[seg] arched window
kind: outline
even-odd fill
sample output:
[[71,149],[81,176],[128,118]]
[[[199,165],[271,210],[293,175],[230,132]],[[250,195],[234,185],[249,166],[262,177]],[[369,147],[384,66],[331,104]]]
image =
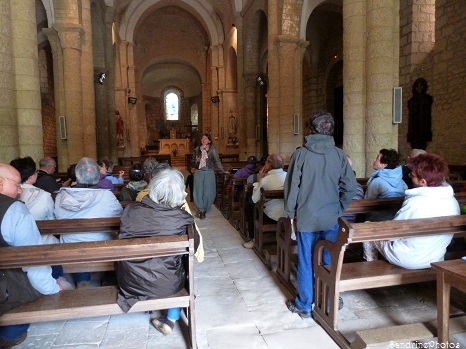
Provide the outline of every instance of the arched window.
[[192,105],[191,110],[191,125],[193,126],[197,126],[198,124],[198,106],[196,103]]
[[179,95],[174,90],[170,90],[165,93],[165,116],[166,120],[178,121],[179,119]]

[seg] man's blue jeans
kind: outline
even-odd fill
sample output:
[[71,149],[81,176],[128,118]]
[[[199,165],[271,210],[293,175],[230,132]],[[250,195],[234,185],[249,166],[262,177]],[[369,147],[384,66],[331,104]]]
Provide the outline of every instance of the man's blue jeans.
[[[338,224],[336,224],[324,230],[315,232],[298,232],[297,237],[298,259],[297,275],[298,287],[298,294],[295,300],[296,306],[303,311],[311,311],[314,300],[314,283],[313,260],[314,249],[317,241],[320,240],[327,240],[332,242],[336,241],[338,233]],[[328,252],[326,249],[323,254],[323,265],[330,265],[330,257]]]
[[167,319],[174,322],[178,320],[179,320],[181,313],[181,308],[171,308],[167,310]]

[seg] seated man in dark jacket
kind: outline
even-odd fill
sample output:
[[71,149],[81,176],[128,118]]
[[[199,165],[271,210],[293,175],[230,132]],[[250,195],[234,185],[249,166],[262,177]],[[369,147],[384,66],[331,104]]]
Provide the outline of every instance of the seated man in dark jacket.
[[[179,235],[186,234],[186,227],[193,224],[194,220],[193,216],[182,208],[186,195],[183,175],[179,171],[171,169],[165,169],[158,173],[151,181],[148,188],[148,194],[139,202],[135,202],[127,206],[121,218],[119,238],[122,239],[169,235]],[[166,297],[180,291],[184,286],[186,278],[186,272],[180,256],[170,256],[149,259],[143,262],[139,261],[121,261],[116,263],[116,272],[120,290],[118,295],[117,302],[124,311],[128,311],[132,306],[140,300],[152,299]],[[151,320],[155,327],[164,334],[170,334],[180,316],[181,308],[170,308],[164,317]],[[199,244],[199,240],[195,237],[195,249]],[[141,278],[145,280],[144,284],[140,282]]]

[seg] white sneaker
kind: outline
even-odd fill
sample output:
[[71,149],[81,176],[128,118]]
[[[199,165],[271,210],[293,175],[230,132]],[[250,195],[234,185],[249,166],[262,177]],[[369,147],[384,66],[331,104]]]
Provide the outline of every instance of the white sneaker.
[[165,316],[164,316],[160,318],[155,318],[151,320],[152,323],[156,329],[162,333],[162,334],[167,335],[171,334],[172,331],[176,323],[170,320]]
[[253,248],[255,243],[254,244],[254,240],[250,240],[250,241],[243,243],[242,245],[244,248],[251,249]]

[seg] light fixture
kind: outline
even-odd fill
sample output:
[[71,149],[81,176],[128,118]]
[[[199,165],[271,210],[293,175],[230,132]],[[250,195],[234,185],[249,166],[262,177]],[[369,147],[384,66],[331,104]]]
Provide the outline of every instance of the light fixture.
[[259,86],[262,86],[260,87],[264,86],[265,82],[264,81],[261,77],[262,76],[258,76],[256,80]]
[[213,103],[219,103],[219,96],[215,96],[211,97],[212,104]]
[[135,97],[130,97],[129,95],[128,100],[128,104],[134,104],[132,105],[136,104],[137,100],[137,98]]
[[106,78],[106,74],[107,73],[103,72],[99,74],[98,82],[102,85],[103,85]]

